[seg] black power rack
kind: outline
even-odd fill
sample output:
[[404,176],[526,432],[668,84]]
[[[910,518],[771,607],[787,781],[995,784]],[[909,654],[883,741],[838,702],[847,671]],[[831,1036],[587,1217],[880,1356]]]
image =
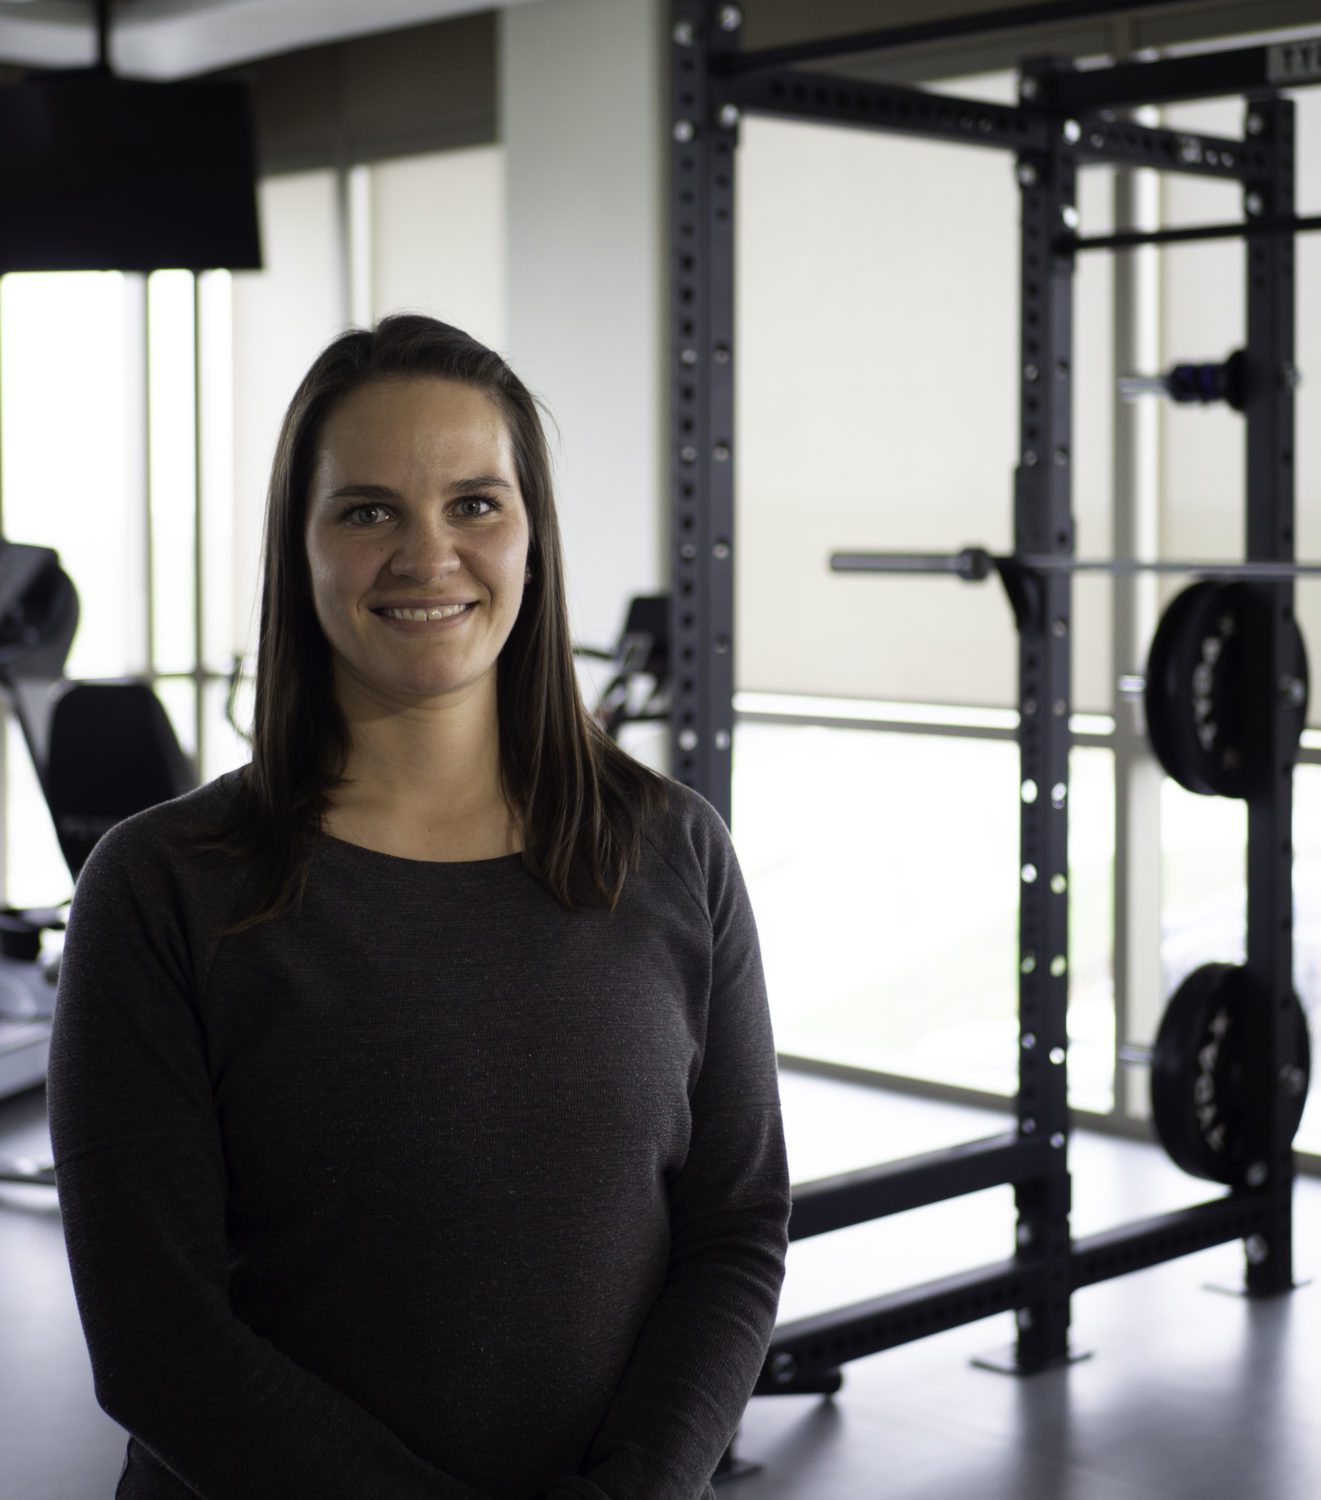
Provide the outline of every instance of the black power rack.
[[[1067,1077],[1067,857],[1072,567],[1071,446],[1073,271],[1078,253],[1187,238],[1240,235],[1247,240],[1247,560],[1266,564],[1294,562],[1294,234],[1321,224],[1295,217],[1293,103],[1278,90],[1321,82],[1321,42],[1261,47],[1086,70],[1057,57],[1023,63],[1016,107],[807,71],[801,63],[877,50],[909,33],[873,33],[758,52],[742,51],[740,8],[710,0],[672,0],[671,194],[673,772],[730,818],[733,717],[734,421],[734,204],[739,121],[746,112],[931,138],[1015,154],[1021,198],[1020,446],[1014,497],[1016,554],[1056,565],[1024,570],[1013,603],[1019,631],[1020,780],[1044,791],[1022,805],[1017,1128],[1004,1135],[795,1187],[790,1235],[794,1241],[991,1187],[1012,1184],[1018,1212],[1016,1243],[1010,1260],[778,1327],[754,1395],[834,1392],[844,1363],[1004,1311],[1017,1313],[1017,1342],[992,1367],[1025,1375],[1070,1361],[1070,1298],[1077,1289],[1237,1239],[1245,1241],[1248,1296],[1292,1290],[1293,1157],[1281,1076],[1292,993],[1292,765],[1283,697],[1269,731],[1280,773],[1249,805],[1247,972],[1275,1004],[1251,1075],[1266,1082],[1254,1104],[1254,1137],[1265,1143],[1255,1184],[1189,1208],[1076,1241],[1070,1234]],[[1149,168],[1240,183],[1244,221],[1193,231],[1130,233],[1089,240],[1077,235],[1076,174],[1094,163]],[[1144,126],[1123,115],[1131,106],[1237,94],[1246,100],[1242,140]],[[1293,619],[1293,577],[1255,579],[1272,604],[1275,626],[1260,670],[1279,680]],[[718,1474],[739,1473],[731,1446]]]

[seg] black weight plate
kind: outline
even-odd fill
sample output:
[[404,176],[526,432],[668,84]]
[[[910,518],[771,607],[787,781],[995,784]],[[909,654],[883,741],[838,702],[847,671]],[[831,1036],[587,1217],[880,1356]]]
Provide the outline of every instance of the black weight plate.
[[1192,972],[1177,989],[1166,1007],[1155,1041],[1150,1074],[1151,1108],[1156,1133],[1168,1155],[1181,1169],[1195,1176],[1223,1182],[1222,1144],[1215,1135],[1207,1138],[1216,1121],[1199,1122],[1195,1086],[1198,1054],[1212,1035],[1212,1023],[1219,1017],[1213,1001],[1232,965],[1211,963]]
[[1186,588],[1170,603],[1157,628],[1149,651],[1144,694],[1144,703],[1148,734],[1156,757],[1170,777],[1191,791],[1203,792],[1207,789],[1196,780],[1198,749],[1189,720],[1184,684],[1188,640],[1200,627],[1207,599],[1217,585],[1205,581]]
[[[1246,1186],[1249,1168],[1262,1152],[1248,1137],[1249,1106],[1254,1086],[1247,1073],[1246,1054],[1249,1027],[1261,1024],[1264,1014],[1243,967],[1209,963],[1188,976],[1170,1001],[1156,1038],[1151,1073],[1152,1115],[1158,1137],[1174,1162],[1192,1175],[1234,1186]],[[1302,1086],[1289,1096],[1286,1129],[1289,1141],[1296,1133],[1303,1113],[1310,1070],[1310,1043],[1303,1006],[1294,994],[1285,1064],[1300,1069]],[[1271,1098],[1278,1083],[1270,1079],[1262,1086]]]
[[[1220,1179],[1236,1186],[1248,1185],[1248,1168],[1265,1153],[1250,1138],[1250,1106],[1254,1103],[1272,1108],[1283,1081],[1273,1075],[1257,1086],[1250,1076],[1246,1055],[1249,1028],[1265,1026],[1267,1019],[1263,1001],[1254,992],[1244,968],[1238,967],[1227,976],[1220,990],[1235,1018],[1231,1044],[1221,1049],[1213,1070],[1211,1087],[1229,1127],[1228,1155],[1224,1159],[1226,1175]],[[1302,1079],[1299,1089],[1286,1097],[1285,1127],[1287,1140],[1291,1142],[1301,1123],[1310,1075],[1310,1043],[1305,1012],[1295,992],[1290,1009],[1283,1067],[1299,1069]],[[1256,1101],[1252,1094],[1259,1089]]]
[[1211,670],[1210,699],[1222,729],[1222,744],[1233,748],[1235,765],[1225,768],[1216,752],[1209,753],[1200,771],[1204,779],[1227,795],[1250,796],[1269,789],[1274,768],[1268,730],[1278,702],[1273,685],[1281,678],[1293,678],[1298,684],[1296,698],[1288,705],[1285,752],[1293,762],[1306,718],[1308,680],[1306,653],[1296,620],[1290,620],[1279,677],[1274,680],[1264,667],[1270,653],[1269,634],[1272,628],[1273,595],[1259,586],[1238,582],[1225,585],[1212,603],[1216,614],[1206,635],[1226,621],[1233,625]]
[[[1274,705],[1270,682],[1260,666],[1268,654],[1267,633],[1270,628],[1270,596],[1246,584],[1203,581],[1189,587],[1173,601],[1157,629],[1150,649],[1144,698],[1149,736],[1158,759],[1169,776],[1194,793],[1244,798],[1266,788],[1274,766],[1267,737]],[[1289,710],[1290,756],[1294,754],[1305,721],[1308,685],[1306,655],[1300,631],[1293,621],[1283,671],[1299,684]]]

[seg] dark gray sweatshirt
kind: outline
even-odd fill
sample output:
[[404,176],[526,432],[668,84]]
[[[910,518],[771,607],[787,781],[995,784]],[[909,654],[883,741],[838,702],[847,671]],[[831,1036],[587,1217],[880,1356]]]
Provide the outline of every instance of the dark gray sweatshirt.
[[456,864],[405,860],[321,836],[299,911],[223,940],[248,871],[195,843],[233,797],[236,772],[115,826],[99,843],[79,878],[62,961],[47,1087],[67,1254],[100,1404],[130,1435],[119,1500],[533,1500],[714,1500],[709,1478],[738,1427],[773,1332],[785,1264],[790,1196],[773,1041],[753,913],[726,826],[704,798],[676,782],[615,911],[566,912],[524,869],[521,855]]

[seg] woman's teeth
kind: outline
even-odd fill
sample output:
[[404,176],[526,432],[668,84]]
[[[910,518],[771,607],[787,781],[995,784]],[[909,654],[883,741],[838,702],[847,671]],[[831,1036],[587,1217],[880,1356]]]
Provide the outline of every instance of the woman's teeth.
[[460,604],[444,607],[437,607],[430,609],[387,608],[379,612],[386,617],[410,621],[422,622],[447,618],[458,614],[469,608],[470,604]]

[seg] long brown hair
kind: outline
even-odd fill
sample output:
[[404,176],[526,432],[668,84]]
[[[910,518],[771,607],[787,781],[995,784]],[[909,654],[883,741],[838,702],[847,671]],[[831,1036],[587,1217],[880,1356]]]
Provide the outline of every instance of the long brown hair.
[[349,751],[348,730],[334,697],[331,653],[312,606],[303,524],[319,436],[330,413],[348,395],[374,380],[419,377],[458,381],[485,394],[497,405],[507,424],[528,519],[531,580],[496,667],[502,791],[523,822],[523,867],[569,909],[617,905],[628,870],[640,858],[642,825],[665,801],[669,781],[620,749],[585,709],[574,670],[550,459],[537,401],[500,356],[460,330],[420,314],[400,314],[338,336],[316,359],[297,389],[283,420],[273,463],[266,510],[252,759],[242,772],[234,817],[215,842],[229,854],[256,861],[255,905],[228,930],[232,933],[271,920],[298,903],[328,792],[341,783]]

